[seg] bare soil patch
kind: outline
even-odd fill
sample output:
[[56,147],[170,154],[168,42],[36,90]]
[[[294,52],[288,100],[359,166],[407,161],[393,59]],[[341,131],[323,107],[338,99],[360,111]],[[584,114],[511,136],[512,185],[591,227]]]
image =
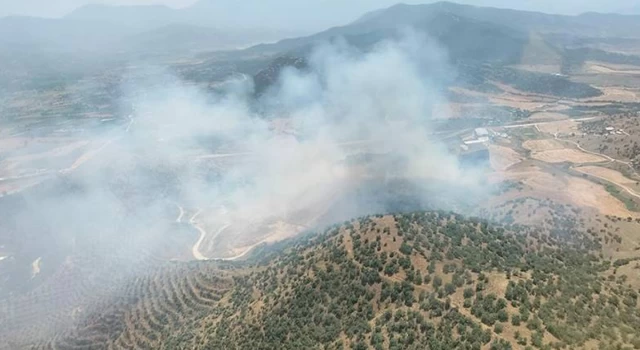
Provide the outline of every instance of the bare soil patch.
[[578,177],[567,175],[554,175],[544,171],[537,167],[530,167],[530,168],[517,171],[510,171],[502,174],[501,179],[508,180],[517,181],[525,185],[526,189],[518,192],[512,192],[500,200],[505,200],[528,197],[545,199],[547,198],[555,200],[559,202],[570,203],[578,207],[583,207],[594,208],[604,215],[611,215],[621,217],[637,217],[640,215],[631,211],[626,208],[625,204],[607,192],[603,186],[587,180]]
[[533,122],[540,121],[557,121],[570,119],[567,115],[559,113],[549,112],[536,112],[538,113],[534,113],[527,119]]
[[608,101],[631,102],[637,102],[640,98],[640,92],[635,89],[620,87],[598,87],[604,94],[595,98],[589,99],[589,101]]
[[495,145],[489,145],[490,159],[492,168],[497,171],[503,171],[516,164],[522,161],[523,157],[518,153],[512,149],[507,147]]
[[560,149],[564,149],[565,147],[563,144],[554,139],[544,139],[540,140],[528,140],[524,142],[522,146],[526,149],[535,152],[540,152]]
[[573,202],[580,206],[592,207],[598,209],[601,213],[621,217],[638,217],[638,213],[632,212],[625,207],[624,203],[614,197],[605,190],[603,186],[594,183],[590,181],[574,177],[570,177],[566,191]]
[[640,75],[640,67],[631,65],[619,65],[599,62],[589,61],[584,66],[584,70],[588,73],[597,73],[612,74],[635,75]]
[[602,157],[572,149],[558,149],[554,150],[550,150],[541,152],[533,153],[532,158],[549,163],[558,163],[569,162],[578,164],[589,163],[596,163],[606,161],[606,159]]
[[32,264],[32,278],[36,277],[40,272],[41,270],[41,257],[38,257]]
[[538,127],[539,130],[544,133],[555,134],[564,134],[579,133],[579,128],[578,130],[579,125],[577,121],[571,120],[563,120],[561,121],[539,124]]
[[631,186],[635,186],[636,181],[626,177],[619,172],[608,168],[597,166],[583,166],[576,168],[576,170],[605,179],[611,182]]

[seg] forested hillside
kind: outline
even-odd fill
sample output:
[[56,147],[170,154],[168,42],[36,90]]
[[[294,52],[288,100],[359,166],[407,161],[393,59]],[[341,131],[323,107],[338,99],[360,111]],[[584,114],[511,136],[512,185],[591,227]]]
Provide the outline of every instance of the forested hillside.
[[624,262],[612,262],[599,257],[600,246],[596,233],[584,234],[559,228],[551,232],[517,226],[499,227],[478,219],[467,219],[455,214],[439,212],[420,212],[411,214],[366,217],[257,252],[249,262],[229,264],[216,263],[170,264],[148,278],[138,279],[126,288],[128,297],[116,299],[110,306],[96,311],[75,333],[57,339],[44,346],[57,348],[270,349],[470,349],[550,348],[565,349],[593,348],[614,349],[640,347],[640,313],[637,290],[627,285],[625,276],[615,274],[615,268]]

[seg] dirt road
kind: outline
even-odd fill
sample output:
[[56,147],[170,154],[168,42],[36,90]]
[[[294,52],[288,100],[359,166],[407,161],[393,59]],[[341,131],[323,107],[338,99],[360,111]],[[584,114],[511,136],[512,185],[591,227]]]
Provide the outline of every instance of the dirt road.
[[192,248],[192,254],[196,260],[208,260],[207,258],[200,253],[199,248],[202,242],[206,236],[206,231],[195,223],[195,220],[197,217],[201,212],[201,210],[198,210],[190,219],[189,223],[195,228],[199,231],[200,235],[198,241],[194,245]]
[[[538,122],[522,124],[513,124],[497,126],[493,126],[490,128],[502,128],[509,129],[527,127],[534,127],[538,128],[539,125],[544,125],[549,124],[558,123],[558,121],[549,121],[547,122]],[[593,120],[598,118],[595,117],[586,117],[588,118],[570,119],[566,119],[572,121],[579,122]]]
[[584,171],[583,171],[578,168],[576,168],[572,167],[571,169],[583,174],[585,174],[605,181],[609,183],[611,183],[623,189],[631,195],[639,199],[640,199],[640,194],[639,194],[630,188],[618,182],[613,181],[610,179]]
[[[122,134],[108,140],[97,149],[88,152],[79,157],[70,167],[56,171],[47,169],[38,171],[33,173],[19,176],[0,178],[0,182],[6,181],[21,180],[32,178],[45,177],[43,176],[53,175],[54,173],[65,174],[72,172],[93,158],[114,142],[124,137],[130,130],[135,121],[130,115],[129,117],[129,123]],[[15,194],[27,189],[31,186],[26,186],[10,192],[6,194]],[[0,194],[0,198],[4,196],[4,194]]]
[[607,159],[611,162],[616,162],[622,164],[626,166],[632,171],[635,176],[640,176],[637,172],[633,167],[630,162],[628,162],[616,159],[604,154],[587,150],[585,149],[579,144],[573,141],[559,138],[557,134],[554,134],[554,138],[559,141],[566,142],[567,142],[577,147],[580,151],[594,155],[596,155]]
[[177,204],[176,205],[179,210],[179,214],[177,218],[176,219],[176,223],[181,223],[182,221],[182,219],[185,213],[184,210],[184,208]]
[[[201,214],[202,210],[198,210],[191,218],[189,222],[192,226],[198,230],[200,234],[198,241],[194,245],[192,249],[192,254],[196,260],[207,261],[205,260],[224,261],[229,261],[236,260],[247,254],[253,247],[251,247],[246,251],[236,256],[228,258],[208,258],[203,255],[200,251],[200,247],[205,238],[207,234],[206,230],[205,230],[196,223],[196,218]],[[219,235],[226,229],[232,225],[230,224],[225,224],[216,232],[212,239],[215,239]]]

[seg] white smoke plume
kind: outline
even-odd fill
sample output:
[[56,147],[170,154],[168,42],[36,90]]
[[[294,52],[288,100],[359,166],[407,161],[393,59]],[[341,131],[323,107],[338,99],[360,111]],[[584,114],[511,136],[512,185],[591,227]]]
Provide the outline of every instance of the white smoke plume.
[[[25,191],[22,212],[13,217],[17,229],[32,230],[33,215],[53,239],[63,238],[63,252],[56,257],[43,256],[42,264],[53,270],[72,267],[91,299],[117,290],[116,276],[144,273],[127,266],[141,267],[177,256],[183,260],[244,255],[249,247],[287,237],[353,215],[376,214],[389,209],[384,203],[396,193],[384,187],[399,180],[417,186],[438,184],[437,198],[418,198],[422,201],[440,200],[456,193],[484,193],[481,172],[463,169],[432,129],[434,119],[447,119],[442,83],[454,74],[444,51],[423,36],[408,32],[399,40],[384,41],[365,53],[342,42],[320,45],[312,51],[306,70],[286,69],[273,86],[256,101],[252,80],[245,77],[227,82],[215,95],[163,72],[142,83],[132,78],[126,89],[129,93],[122,105],[133,104],[134,112],[121,131],[95,137],[95,143],[104,143],[90,161],[61,175],[55,190]],[[65,291],[39,298],[40,310],[68,312],[77,300],[65,300]],[[3,303],[6,316],[20,314],[19,303],[9,299]],[[88,261],[96,267],[89,272],[77,267]],[[35,311],[21,320],[43,319]],[[0,326],[8,328],[12,318],[0,319]]]
[[[254,218],[283,214],[277,211],[295,208],[302,194],[319,187],[334,188],[353,178],[344,162],[347,156],[363,148],[371,152],[388,154],[406,159],[406,169],[378,169],[399,176],[424,180],[437,179],[459,184],[471,184],[478,179],[477,174],[460,170],[457,161],[433,135],[430,125],[434,118],[447,119],[447,115],[434,115],[444,103],[441,87],[443,72],[451,73],[442,50],[418,34],[408,34],[400,41],[387,41],[376,46],[371,52],[363,53],[343,43],[326,44],[315,49],[309,60],[309,68],[304,70],[286,69],[275,86],[271,87],[260,100],[260,113],[251,107],[251,81],[246,79],[232,83],[233,89],[210,104],[203,93],[176,83],[173,87],[162,86],[160,95],[167,96],[166,100],[151,100],[140,104],[139,114],[149,116],[148,120],[136,122],[135,129],[141,133],[164,125],[166,131],[159,139],[179,138],[183,145],[197,135],[222,140],[226,150],[212,149],[210,160],[215,161],[215,155],[229,154],[248,159],[225,170],[220,181],[196,187],[188,196],[189,201],[213,203],[223,198],[228,204]],[[163,163],[179,154],[198,152],[193,149],[175,151],[173,142],[167,149],[153,147],[161,152]],[[277,122],[286,123],[282,128],[273,125]],[[232,186],[241,180],[244,185]]]

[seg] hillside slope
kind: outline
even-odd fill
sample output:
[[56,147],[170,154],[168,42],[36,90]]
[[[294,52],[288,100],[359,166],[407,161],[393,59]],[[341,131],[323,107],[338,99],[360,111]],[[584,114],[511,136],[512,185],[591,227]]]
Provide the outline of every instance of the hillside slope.
[[[552,95],[571,99],[601,96],[602,92],[586,84],[571,81],[567,76],[528,72],[512,67],[524,64],[530,65],[549,64],[549,53],[553,55],[555,64],[559,65],[564,61],[567,70],[581,64],[574,57],[576,51],[567,51],[563,47],[550,44],[544,35],[535,33],[544,23],[551,23],[547,30],[553,32],[553,23],[562,23],[560,30],[564,34],[570,29],[580,28],[573,17],[557,16],[519,11],[477,7],[447,3],[437,3],[430,5],[398,5],[371,13],[348,25],[334,28],[310,36],[283,40],[274,44],[258,45],[243,52],[248,55],[271,55],[275,57],[274,62],[255,75],[254,81],[259,93],[275,83],[280,71],[288,66],[282,61],[299,62],[295,67],[299,68],[299,63],[307,58],[316,46],[330,42],[345,43],[358,50],[367,51],[386,41],[403,41],[408,36],[406,32],[414,32],[435,42],[445,55],[452,68],[450,82],[454,85],[479,90],[499,90],[494,83],[506,84],[527,93]],[[503,18],[522,18],[522,23]],[[616,57],[617,60],[629,57]]]
[[465,349],[556,348],[615,348],[640,346],[640,311],[637,291],[626,285],[624,276],[616,276],[615,268],[626,262],[610,262],[599,257],[600,245],[595,236],[574,232],[570,223],[556,224],[552,233],[518,226],[502,227],[448,213],[420,212],[411,214],[366,217],[256,253],[251,263],[222,264],[214,263],[169,264],[147,278],[137,278],[124,288],[121,297],[105,303],[105,307],[88,314],[74,332],[39,345],[40,348],[145,349]]

